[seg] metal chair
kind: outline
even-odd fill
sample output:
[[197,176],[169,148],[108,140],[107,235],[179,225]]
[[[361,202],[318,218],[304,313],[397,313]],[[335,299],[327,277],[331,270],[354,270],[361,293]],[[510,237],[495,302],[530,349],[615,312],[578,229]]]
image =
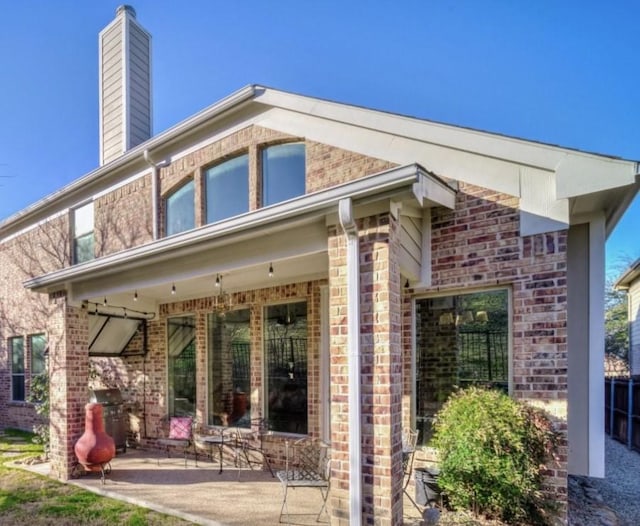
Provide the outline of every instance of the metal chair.
[[193,446],[196,467],[197,465],[197,453],[193,436],[194,418],[188,417],[170,417],[168,423],[168,435],[158,439],[158,444],[164,446],[167,453],[167,457],[170,457],[170,449],[173,447],[183,449],[185,464],[187,468],[187,456],[189,448]]
[[319,488],[322,496],[322,506],[316,518],[316,523],[325,509],[330,485],[330,461],[328,445],[319,440],[310,438],[303,438],[290,445],[288,440],[285,444],[286,452],[286,461],[285,470],[277,471],[277,476],[283,486],[283,501],[278,522],[282,522],[283,511],[286,512],[288,523],[290,518],[287,500],[288,488]]
[[408,488],[411,481],[411,478],[418,436],[418,431],[410,429],[403,429],[402,436],[402,462],[404,482],[403,483],[403,492],[420,512],[421,509],[409,493]]
[[[238,428],[236,428],[236,444],[237,456],[241,453],[244,457],[250,469],[253,469],[253,464],[258,463],[262,465],[266,465],[273,478],[275,476],[268,456],[264,450],[264,437],[268,432],[268,423],[264,418],[251,419],[251,431]],[[257,453],[261,458],[257,460],[254,458]]]

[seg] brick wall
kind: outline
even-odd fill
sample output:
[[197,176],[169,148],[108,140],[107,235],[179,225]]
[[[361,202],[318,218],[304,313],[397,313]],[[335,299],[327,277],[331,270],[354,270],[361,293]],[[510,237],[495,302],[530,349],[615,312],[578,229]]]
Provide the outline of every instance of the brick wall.
[[[519,235],[518,198],[461,183],[454,210],[432,208],[432,286],[427,289],[405,291],[403,306],[405,361],[404,393],[410,393],[409,351],[412,331],[411,298],[412,294],[452,292],[503,286],[512,290],[512,385],[514,397],[547,409],[556,420],[557,428],[563,435],[558,464],[548,472],[547,488],[562,507],[566,506],[566,486],[567,346],[566,247],[567,231],[523,237]],[[405,411],[404,424],[409,425],[409,413]]]
[[95,200],[94,204],[95,244],[95,255],[99,257],[144,244],[153,240],[151,175],[147,175],[125,185]]
[[[359,220],[360,274],[360,330],[362,419],[361,424],[363,499],[363,516],[366,523],[377,524],[400,524],[402,515],[401,420],[402,388],[402,343],[400,309],[399,238],[397,221],[387,214]],[[338,229],[331,229],[329,239],[330,295],[331,416],[332,474],[331,506],[332,524],[348,524],[350,499],[349,474],[349,430],[348,377],[347,245],[344,235]]]
[[2,271],[0,282],[0,425],[32,431],[35,425],[42,421],[29,402],[11,401],[11,359],[8,338],[19,337],[24,338],[25,360],[25,393],[28,397],[30,385],[30,358],[29,335],[43,333],[47,334],[51,318],[55,309],[46,295],[36,294],[25,289],[22,284],[25,280],[63,267],[68,264],[70,251],[68,217],[63,215],[31,229],[19,236],[0,243],[0,267]]

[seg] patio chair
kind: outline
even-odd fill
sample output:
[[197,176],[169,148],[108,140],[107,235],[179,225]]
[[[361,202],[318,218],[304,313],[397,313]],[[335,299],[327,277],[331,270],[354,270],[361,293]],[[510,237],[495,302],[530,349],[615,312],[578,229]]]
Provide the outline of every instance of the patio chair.
[[[165,447],[167,453],[167,457],[170,457],[170,452],[171,448],[182,448],[184,456],[185,467],[187,467],[187,457],[189,449],[193,447],[196,467],[197,465],[197,453],[193,436],[194,420],[192,417],[170,417],[168,421],[168,433],[166,437],[162,437],[158,440],[158,444]],[[159,458],[158,463],[159,466]]]
[[403,429],[402,436],[402,464],[404,481],[403,482],[403,492],[420,512],[421,509],[412,497],[408,490],[411,478],[418,437],[418,431],[410,429]]
[[303,438],[291,444],[287,440],[285,444],[286,454],[285,470],[277,471],[277,476],[283,486],[283,501],[278,522],[282,522],[283,513],[286,512],[288,523],[290,518],[287,500],[288,490],[303,487],[318,488],[322,496],[322,506],[316,518],[317,522],[325,509],[330,485],[330,461],[328,445],[319,440],[311,438]]

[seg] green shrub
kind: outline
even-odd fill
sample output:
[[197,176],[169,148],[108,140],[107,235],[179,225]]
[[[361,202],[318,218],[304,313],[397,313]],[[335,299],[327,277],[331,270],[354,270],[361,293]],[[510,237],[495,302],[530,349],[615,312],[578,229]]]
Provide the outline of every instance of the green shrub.
[[455,508],[464,508],[500,519],[510,524],[543,525],[551,522],[549,515],[553,505],[541,490],[546,462],[552,458],[557,442],[557,437],[548,418],[539,410],[525,404],[517,402],[500,392],[473,387],[454,393],[436,416],[433,446],[437,447],[440,463],[439,485],[447,494],[451,505]]
[[35,433],[34,442],[42,444],[45,457],[48,457],[50,448],[50,432],[49,423],[50,403],[49,380],[48,373],[43,373],[38,375],[32,376],[30,390],[26,401],[33,403],[35,408],[36,413],[42,417],[42,423],[35,425],[32,431]]

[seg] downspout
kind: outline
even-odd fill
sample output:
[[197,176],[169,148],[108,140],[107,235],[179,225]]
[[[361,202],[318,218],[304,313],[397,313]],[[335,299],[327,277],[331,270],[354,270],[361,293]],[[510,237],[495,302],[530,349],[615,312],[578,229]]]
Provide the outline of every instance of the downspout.
[[346,198],[339,201],[339,219],[347,240],[347,308],[348,330],[347,340],[348,352],[348,366],[349,374],[348,378],[349,430],[349,477],[350,499],[350,526],[360,526],[362,519],[362,472],[361,449],[361,396],[360,373],[360,305],[359,291],[360,287],[359,270],[359,240],[358,229],[353,216],[352,198]]
[[145,149],[143,153],[144,159],[152,168],[152,182],[151,186],[152,196],[152,225],[153,239],[154,241],[159,239],[158,223],[159,207],[159,198],[158,194],[159,182],[159,168],[161,168],[169,165],[169,161],[166,160],[156,163],[152,160],[148,149]]

